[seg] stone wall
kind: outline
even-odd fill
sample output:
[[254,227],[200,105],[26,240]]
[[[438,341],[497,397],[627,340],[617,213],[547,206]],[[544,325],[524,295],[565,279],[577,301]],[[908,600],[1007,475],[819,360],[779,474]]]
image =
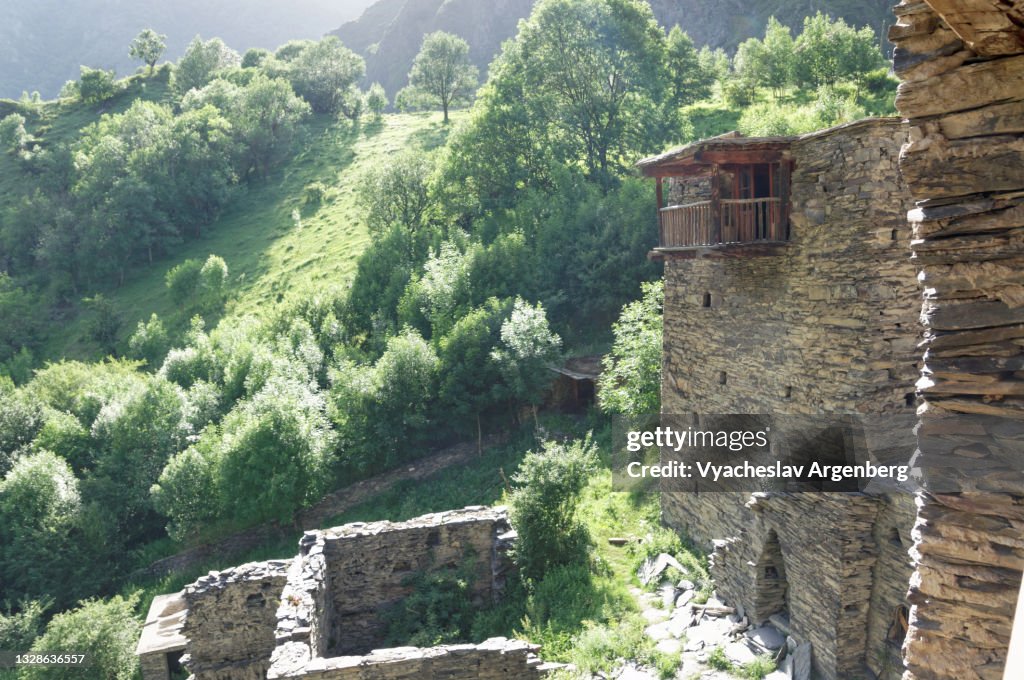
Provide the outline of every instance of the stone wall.
[[[798,138],[792,142],[791,241],[773,256],[667,260],[662,408],[664,414],[854,414],[873,417],[874,426],[909,432],[920,359],[916,346],[920,295],[909,250],[911,233],[904,214],[912,203],[897,168],[899,150],[907,134],[902,122],[894,119],[871,119]],[[910,574],[909,556],[889,541],[894,527],[907,547],[914,514],[913,497],[906,494],[890,497],[840,493],[780,495],[665,493],[662,502],[663,520],[707,547],[715,545],[712,568],[720,596],[763,619],[781,586],[794,637],[813,643],[815,672],[825,678],[860,677],[866,664],[883,679],[900,677],[902,665],[891,663],[888,618],[905,603],[905,585]],[[782,570],[767,560],[765,551],[776,541],[782,554]],[[769,574],[785,573],[784,583],[765,576]],[[909,460],[912,440],[899,453]]]
[[477,604],[485,607],[500,598],[512,566],[506,554],[515,535],[510,532],[506,509],[475,506],[457,511],[433,514],[400,523],[356,523],[324,531],[308,532],[300,543],[300,557],[292,564],[277,615],[276,645],[269,674],[271,678],[301,677],[320,678],[496,678],[537,677],[546,670],[534,653],[537,648],[515,641],[493,640],[477,645],[459,645],[427,649],[402,648],[374,651],[386,637],[385,613],[411,593],[410,577],[439,570],[472,567],[470,589]]
[[378,650],[364,656],[345,656],[317,659],[294,671],[282,671],[281,665],[275,663],[269,672],[268,679],[301,678],[308,680],[526,680],[542,677],[557,665],[543,663],[536,655],[540,647],[519,641],[495,637],[480,644],[451,645],[422,649],[409,647]]
[[212,572],[185,589],[184,598],[188,608],[182,632],[187,639],[183,661],[195,680],[260,680],[265,677],[275,642],[276,616],[290,561],[269,561],[249,564],[220,572]]
[[963,493],[928,492],[920,498],[913,550],[917,570],[911,582],[910,630],[905,648],[908,678],[1002,678],[1024,559],[1024,341],[1024,40],[1019,29],[1024,22],[1022,3],[987,0],[902,1],[895,9],[898,21],[889,34],[897,48],[893,61],[901,81],[896,106],[910,121],[910,136],[899,164],[918,207],[909,215],[914,231],[913,249],[926,295],[921,317],[926,331],[921,393],[920,462],[930,482],[944,481],[951,470],[972,470]]

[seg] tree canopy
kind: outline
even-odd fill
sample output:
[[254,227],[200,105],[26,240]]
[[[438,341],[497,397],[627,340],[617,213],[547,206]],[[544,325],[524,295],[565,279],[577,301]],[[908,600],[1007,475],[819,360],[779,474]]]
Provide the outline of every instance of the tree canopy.
[[439,103],[444,113],[444,121],[449,122],[449,109],[455,101],[466,98],[477,85],[477,70],[469,58],[469,45],[461,38],[455,35],[439,31],[425,36],[421,49],[415,59],[409,75],[409,81],[411,86],[427,93]]

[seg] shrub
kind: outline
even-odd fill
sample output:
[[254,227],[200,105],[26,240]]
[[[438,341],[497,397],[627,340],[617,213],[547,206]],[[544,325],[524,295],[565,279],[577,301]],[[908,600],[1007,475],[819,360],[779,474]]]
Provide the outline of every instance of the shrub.
[[203,263],[196,259],[188,259],[167,271],[165,282],[175,306],[186,306],[190,301],[198,287],[200,279],[200,273],[203,267]]
[[163,323],[154,312],[148,322],[139,321],[136,330],[129,339],[129,355],[133,358],[146,361],[147,365],[152,368],[158,367],[166,355],[169,349],[169,337]]
[[645,414],[656,414],[660,412],[660,393],[661,381],[663,308],[664,296],[663,286],[661,281],[643,285],[643,298],[625,306],[617,323],[613,326],[614,342],[612,350],[603,360],[604,370],[599,381],[600,407],[606,412],[637,416]]
[[325,203],[328,199],[330,194],[330,190],[328,186],[322,182],[317,181],[306,185],[303,190],[303,203],[310,205],[319,205]]
[[125,599],[118,595],[109,600],[89,600],[82,602],[78,608],[57,615],[49,623],[44,634],[38,638],[32,648],[32,652],[47,653],[62,651],[87,654],[92,662],[91,666],[82,667],[64,666],[30,666],[23,669],[21,678],[25,680],[94,680],[99,677],[108,680],[136,680],[139,676],[138,660],[134,652],[142,626],[134,611],[138,603],[138,594]]
[[532,452],[527,455],[514,477],[516,485],[509,498],[510,518],[518,534],[515,557],[522,576],[527,579],[540,580],[551,567],[578,562],[586,551],[589,539],[586,528],[576,518],[576,509],[580,493],[596,467],[596,454],[589,435],[585,439],[568,444],[546,442],[540,452]]
[[469,637],[475,613],[471,597],[471,583],[475,562],[471,559],[463,563],[458,571],[448,569],[419,574],[407,583],[413,588],[413,593],[389,611],[385,618],[388,626],[387,641],[394,646],[432,647],[443,644],[451,644],[470,641]]
[[13,113],[0,120],[0,148],[15,151],[21,150],[26,144],[29,138],[25,128],[26,119],[18,113]]
[[373,83],[366,94],[365,101],[366,108],[370,111],[375,119],[380,119],[384,110],[389,104],[385,90],[380,83]]
[[44,614],[52,602],[44,599],[44,601],[30,601],[22,602],[17,613],[13,612],[8,608],[6,613],[0,613],[0,649],[7,650],[28,650],[43,630]]
[[117,91],[117,85],[113,71],[94,70],[82,65],[78,87],[78,93],[84,103],[99,103],[111,98]]

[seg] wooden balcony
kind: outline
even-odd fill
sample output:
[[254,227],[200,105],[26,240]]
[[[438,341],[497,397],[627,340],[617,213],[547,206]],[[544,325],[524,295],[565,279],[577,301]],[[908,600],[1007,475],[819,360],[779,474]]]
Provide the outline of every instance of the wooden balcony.
[[659,250],[680,250],[756,244],[777,244],[788,240],[788,230],[781,198],[767,198],[709,200],[661,208]]

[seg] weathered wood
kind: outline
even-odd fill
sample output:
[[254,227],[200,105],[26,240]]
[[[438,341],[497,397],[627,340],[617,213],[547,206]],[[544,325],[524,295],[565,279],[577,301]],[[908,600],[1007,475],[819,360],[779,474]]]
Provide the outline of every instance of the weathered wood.
[[702,163],[710,163],[750,164],[779,162],[783,157],[783,152],[779,150],[736,149],[720,150],[702,150],[695,155],[695,161]]
[[721,195],[721,182],[720,167],[714,164],[712,171],[711,180],[711,230],[712,242],[717,244],[722,242],[722,218]]
[[918,118],[977,108],[999,102],[1024,99],[1024,56],[1019,56],[964,66],[953,71],[915,82],[903,82],[899,87],[895,105],[901,114],[909,118]]

